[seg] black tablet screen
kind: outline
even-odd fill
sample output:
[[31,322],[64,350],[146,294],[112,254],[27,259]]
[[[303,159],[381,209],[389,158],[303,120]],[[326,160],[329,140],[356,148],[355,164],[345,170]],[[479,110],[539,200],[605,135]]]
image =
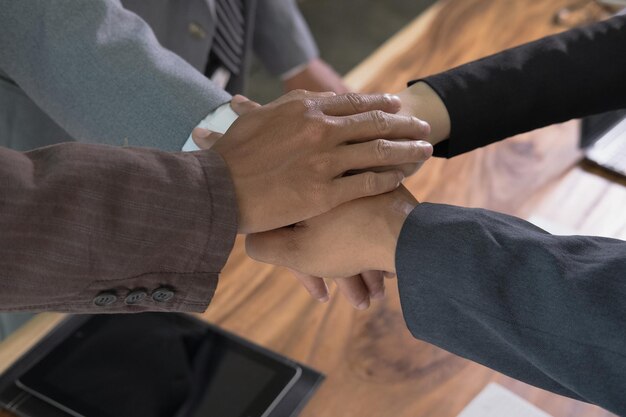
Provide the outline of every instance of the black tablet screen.
[[30,391],[62,405],[82,415],[93,417],[170,417],[183,415],[197,417],[245,417],[260,416],[296,375],[298,368],[228,336],[208,329],[204,324],[182,315],[147,313],[137,315],[95,316],[19,379],[22,385]]

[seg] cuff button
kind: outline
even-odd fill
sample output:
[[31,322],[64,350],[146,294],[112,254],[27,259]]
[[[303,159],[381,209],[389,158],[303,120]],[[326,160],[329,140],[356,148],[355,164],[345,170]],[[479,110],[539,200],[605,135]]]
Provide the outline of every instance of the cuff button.
[[93,302],[96,306],[103,307],[108,306],[116,302],[118,298],[116,294],[109,292],[103,292],[99,294],[94,298]]
[[174,293],[172,290],[165,288],[159,288],[152,293],[152,299],[156,302],[166,302],[170,300],[174,297]]
[[130,292],[125,299],[125,304],[130,305],[136,304],[143,300],[147,295],[146,291],[142,290],[135,290],[131,292]]

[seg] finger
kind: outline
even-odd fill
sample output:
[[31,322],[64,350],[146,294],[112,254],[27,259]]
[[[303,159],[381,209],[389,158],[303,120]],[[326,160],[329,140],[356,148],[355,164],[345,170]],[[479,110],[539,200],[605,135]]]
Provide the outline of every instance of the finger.
[[230,105],[234,112],[239,115],[243,115],[251,111],[261,107],[261,105],[251,100],[244,96],[240,95],[236,95],[231,99]]
[[325,282],[322,278],[313,276],[299,272],[295,270],[290,269],[290,270],[300,282],[303,286],[310,294],[313,298],[321,302],[326,302],[330,299],[329,295],[329,291],[327,286]]
[[393,170],[398,170],[402,172],[405,178],[410,176],[416,173],[423,166],[424,162],[418,163],[410,163],[398,165],[394,165],[377,167],[370,167],[365,169],[359,170],[351,170],[347,172],[353,174],[360,173],[366,171],[383,172]]
[[375,299],[380,299],[384,298],[385,294],[385,288],[383,272],[381,271],[366,271],[361,274],[362,279],[366,286],[369,292],[370,298]]
[[292,251],[287,250],[295,247],[288,244],[294,232],[288,228],[281,228],[264,232],[251,234],[247,235],[245,243],[246,253],[253,259],[260,262],[276,265],[286,266],[288,267],[293,265],[287,264],[287,260],[293,257]]
[[276,105],[295,100],[311,99],[331,97],[338,95],[336,93],[331,91],[323,92],[314,92],[306,90],[300,89],[296,89],[298,90],[293,90],[286,94],[278,98],[270,103]]
[[370,304],[370,297],[368,288],[362,279],[360,275],[350,277],[346,278],[334,279],[341,293],[356,309],[363,310],[368,308]]
[[391,272],[385,271],[384,273],[384,277],[387,279],[394,279],[396,278],[396,274]]
[[347,116],[377,110],[390,113],[395,113],[399,111],[401,107],[401,101],[398,96],[387,94],[368,94],[346,93],[348,94],[338,95],[334,97],[324,99],[319,101],[319,107],[326,115],[335,116]]
[[397,166],[405,164],[414,164],[423,162],[432,156],[433,148],[430,143],[423,141],[391,141],[383,139],[378,139],[369,142],[347,145],[340,148],[336,154],[338,162],[335,166],[338,169],[337,174],[351,170],[368,169],[366,168]]
[[205,129],[201,128],[195,128],[192,132],[192,138],[196,145],[201,149],[208,149],[214,145],[223,135],[222,134]]
[[380,138],[389,139],[407,139],[417,140],[427,138],[430,133],[430,125],[420,119],[410,116],[390,114],[379,110],[334,119],[334,125],[337,129],[334,134],[334,138],[340,143],[353,142],[363,142]]
[[334,207],[342,204],[359,198],[387,193],[396,189],[404,178],[402,171],[394,170],[393,171],[375,172],[370,171],[350,176],[338,178],[334,180],[331,190],[331,201]]

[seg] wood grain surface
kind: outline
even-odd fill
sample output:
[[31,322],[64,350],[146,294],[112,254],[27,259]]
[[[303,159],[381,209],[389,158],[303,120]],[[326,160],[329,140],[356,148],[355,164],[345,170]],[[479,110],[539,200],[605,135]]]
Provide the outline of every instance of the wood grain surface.
[[[327,380],[302,413],[304,417],[346,416],[453,417],[490,381],[497,381],[556,417],[598,417],[612,415],[598,408],[551,394],[511,379],[412,338],[402,320],[395,281],[388,282],[388,297],[365,312],[353,311],[342,298],[336,297],[326,306],[311,300],[286,271],[247,260],[240,239],[224,271],[216,299],[204,316],[208,320],[327,373]],[[420,200],[487,208],[524,217],[537,213],[571,227],[580,224],[598,207],[597,221],[585,230],[591,234],[599,230],[600,223],[616,236],[626,237],[625,220],[616,211],[611,213],[619,222],[601,222],[604,210],[613,207],[613,202],[600,203],[612,188],[616,199],[626,198],[624,187],[588,173],[576,165],[582,157],[577,148],[577,122],[570,122],[526,134],[451,160],[432,160],[416,176],[407,181],[408,187]],[[346,77],[352,88],[367,92],[392,92],[401,90],[408,80],[434,73],[495,52],[559,31],[552,23],[553,13],[570,2],[563,0],[457,0],[440,2],[406,28]],[[561,202],[558,196],[566,194],[570,202]],[[598,192],[584,192],[587,185]]]
[[[327,379],[303,411],[302,417],[455,417],[489,381],[496,381],[535,404],[555,417],[607,417],[613,415],[598,408],[552,394],[511,379],[412,338],[403,322],[395,280],[388,281],[388,296],[364,312],[355,311],[339,296],[324,305],[312,300],[286,270],[256,263],[246,257],[240,237],[222,275],[216,297],[203,318],[273,350],[314,367],[327,375]],[[577,122],[570,122],[520,136],[451,160],[432,160],[406,184],[420,200],[486,208],[526,217],[536,214],[588,233],[626,238],[626,219],[623,214],[626,198],[625,184],[595,174],[579,164],[580,152],[576,149]],[[440,2],[400,32],[347,77],[348,84],[361,91],[399,92],[408,80],[430,74],[560,30],[551,24],[553,14],[571,0],[452,0]],[[21,345],[26,346],[60,316],[47,314],[34,329],[27,329],[0,345],[0,369],[14,359]]]

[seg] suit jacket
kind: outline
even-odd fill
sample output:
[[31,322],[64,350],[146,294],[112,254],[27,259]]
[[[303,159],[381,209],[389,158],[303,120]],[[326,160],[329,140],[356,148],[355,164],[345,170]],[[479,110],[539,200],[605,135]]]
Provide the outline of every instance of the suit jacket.
[[[178,151],[199,121],[220,105],[230,100],[230,95],[215,86],[203,76],[215,30],[215,0],[131,0],[57,1],[37,0],[26,2],[9,2],[0,9],[0,146],[23,150],[71,140],[86,142],[147,147]],[[244,0],[246,13],[246,43],[241,75],[245,72],[253,50],[272,72],[279,74],[307,61],[318,54],[313,39],[293,0]],[[245,78],[239,76],[232,79],[227,89],[234,93],[242,92]]]
[[[408,326],[414,336],[533,385],[567,396],[599,405],[619,415],[626,414],[626,241],[584,236],[556,237],[520,219],[488,211],[433,204],[421,204],[411,213],[403,227],[397,247],[396,262],[403,313]],[[512,49],[425,79],[441,96],[450,112],[452,127],[451,138],[436,148],[439,155],[452,156],[518,133],[575,117],[626,107],[626,17],[618,17],[589,27],[573,30]]]
[[[148,151],[72,145],[63,145],[21,154],[0,148],[0,263],[0,305],[2,310],[96,312],[128,312],[150,310],[202,311],[207,307],[216,285],[217,276],[227,258],[236,232],[236,202],[228,170],[218,154],[170,155]],[[161,148],[177,152],[199,120],[231,97],[203,76],[215,28],[215,0],[142,0],[43,1],[9,2],[0,8],[0,145],[22,151],[64,141],[74,141]],[[314,42],[293,0],[246,0],[246,38],[242,75],[253,49],[273,73],[281,73],[311,59],[317,53]],[[115,301],[102,307],[93,304],[100,293],[114,295]],[[139,303],[126,304],[126,297],[135,290],[147,294]],[[159,290],[173,291],[174,297],[165,302],[153,300]],[[236,92],[243,88],[243,76],[233,78],[229,88]]]
[[6,311],[60,311],[78,313],[138,312],[151,310],[204,312],[212,298],[219,274],[232,248],[237,230],[237,205],[228,169],[221,157],[213,151],[170,153],[156,150],[68,142],[23,153],[0,147],[0,309]]

